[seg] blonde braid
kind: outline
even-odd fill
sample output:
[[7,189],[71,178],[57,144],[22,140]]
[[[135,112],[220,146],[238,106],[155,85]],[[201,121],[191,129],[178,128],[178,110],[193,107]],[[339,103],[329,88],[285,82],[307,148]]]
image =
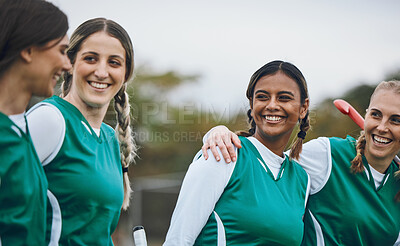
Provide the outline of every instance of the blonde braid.
[[117,117],[116,133],[117,131],[120,146],[121,156],[121,163],[123,171],[124,189],[124,199],[122,207],[125,211],[129,206],[131,193],[132,191],[130,185],[129,176],[127,170],[131,162],[133,162],[136,155],[137,148],[133,138],[130,123],[130,111],[129,96],[126,91],[126,83],[124,83],[122,87],[115,97],[114,106],[117,113],[116,119]]
[[351,171],[354,173],[358,173],[363,171],[363,165],[362,156],[364,153],[365,148],[366,144],[365,133],[364,131],[361,131],[360,137],[358,138],[356,148],[357,154],[355,158],[351,161],[352,165],[351,166]]
[[310,128],[309,111],[307,111],[307,113],[305,117],[301,120],[300,127],[300,131],[297,136],[297,137],[294,141],[291,147],[290,153],[289,157],[298,160],[300,155],[300,154],[302,151],[303,140],[304,140],[306,133]]

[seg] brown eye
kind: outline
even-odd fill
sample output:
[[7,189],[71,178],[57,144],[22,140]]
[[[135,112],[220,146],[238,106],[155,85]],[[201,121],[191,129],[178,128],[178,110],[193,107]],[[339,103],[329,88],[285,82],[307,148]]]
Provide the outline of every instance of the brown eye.
[[110,60],[110,64],[116,66],[121,66],[121,62],[120,62],[117,60]]
[[92,56],[88,56],[84,57],[84,60],[88,62],[92,63],[96,61],[96,58]]
[[399,124],[400,126],[400,117],[394,117],[390,120],[395,124]]
[[256,97],[256,99],[263,100],[269,99],[268,98],[268,96],[264,94],[257,94]]

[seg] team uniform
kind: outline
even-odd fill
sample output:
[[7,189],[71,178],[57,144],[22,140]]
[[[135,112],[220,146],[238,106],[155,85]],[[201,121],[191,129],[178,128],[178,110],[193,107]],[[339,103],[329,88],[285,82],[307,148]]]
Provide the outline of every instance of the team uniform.
[[400,183],[394,176],[394,172],[399,169],[393,161],[385,174],[381,174],[372,168],[363,156],[364,172],[353,175],[350,170],[351,161],[356,155],[356,140],[350,136],[345,139],[335,138],[320,138],[310,141],[303,146],[303,151],[299,162],[311,177],[311,191],[305,218],[305,233],[303,245],[385,245],[400,245],[400,203],[394,200],[395,195],[400,189]]
[[171,224],[164,245],[277,245],[300,245],[303,235],[304,224],[302,220],[309,191],[309,179],[307,173],[295,162],[290,160],[287,156],[283,158],[274,154],[256,139],[252,137],[246,138],[240,137],[243,147],[238,152],[238,160],[228,165],[221,165],[212,156],[207,160],[200,158],[191,164],[182,185],[181,191],[171,220]]
[[[45,131],[49,128],[54,128],[56,133],[62,132],[52,142],[59,145],[42,146],[38,151],[49,183],[49,191],[48,228],[47,239],[51,245],[56,245],[59,239],[59,245],[113,245],[111,235],[117,225],[123,200],[123,183],[119,144],[114,130],[103,122],[99,131],[95,131],[77,108],[68,102],[54,95],[35,106],[28,114],[28,123],[32,128],[32,138],[34,143],[44,141],[39,136],[40,131]],[[46,115],[46,119],[52,119],[51,123],[40,121]],[[36,122],[42,122],[41,126]]]
[[0,216],[0,245],[6,246],[10,245],[14,246],[23,245],[45,245],[46,215],[46,200],[47,180],[31,140],[28,127],[26,127],[25,115],[19,115],[22,123],[17,125],[7,116],[0,112]]

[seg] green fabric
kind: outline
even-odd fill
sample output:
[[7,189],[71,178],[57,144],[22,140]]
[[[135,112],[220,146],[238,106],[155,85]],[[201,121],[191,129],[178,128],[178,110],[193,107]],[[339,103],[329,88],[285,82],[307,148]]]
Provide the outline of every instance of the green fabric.
[[[312,213],[319,224],[323,233],[324,241],[325,245],[347,245],[351,246],[364,245],[393,245],[399,235],[400,227],[400,203],[394,201],[394,197],[400,189],[400,182],[394,178],[394,172],[399,169],[394,162],[389,166],[384,180],[388,178],[385,184],[376,189],[374,182],[367,163],[365,157],[363,158],[364,164],[369,173],[370,179],[369,181],[365,172],[354,174],[350,172],[351,161],[356,155],[355,145],[356,140],[349,136],[345,139],[335,138],[330,138],[332,161],[332,170],[328,181],[321,191],[315,194],[310,196],[307,207]],[[303,245],[316,245],[316,235],[314,225],[308,212],[305,217],[305,235]]]
[[[113,245],[111,235],[117,225],[123,200],[123,183],[119,144],[114,130],[109,126],[103,123],[101,127],[100,137],[97,136],[86,120],[77,108],[61,98],[55,96],[43,102],[54,104],[61,112],[66,122],[66,132],[63,145],[53,161],[44,167],[49,183],[49,189],[56,197],[60,205],[62,217],[62,229],[60,245]],[[48,217],[52,218],[51,209],[48,209]]]
[[[282,165],[280,173],[276,181],[272,174],[265,164],[256,148],[248,139],[240,137],[242,148],[238,150],[238,160],[231,177],[222,195],[216,205],[215,211],[221,219],[225,229],[226,245],[300,245],[303,234],[303,224],[302,219],[305,209],[305,203],[308,178],[307,174],[296,162],[292,161],[287,157]],[[217,245],[217,233],[216,220],[213,213],[207,223],[197,238],[195,245]],[[268,171],[267,173],[260,162],[263,162]]]
[[[4,246],[33,245],[44,245],[45,232],[46,228],[46,201],[47,181],[43,169],[35,151],[27,128],[27,135],[20,129],[5,115],[0,112],[0,216],[0,244]],[[19,135],[12,128],[18,131]]]

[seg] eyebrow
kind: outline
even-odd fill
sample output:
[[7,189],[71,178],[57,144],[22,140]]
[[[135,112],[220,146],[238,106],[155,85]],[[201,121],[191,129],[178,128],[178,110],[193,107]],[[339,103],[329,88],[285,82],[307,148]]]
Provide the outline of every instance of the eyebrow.
[[[288,91],[280,91],[279,90],[278,95],[284,94],[288,94],[294,97],[294,94],[292,92]],[[270,94],[268,91],[262,90],[258,90],[254,93],[256,94],[261,93]]]
[[[371,108],[371,111],[376,111],[380,113],[382,113],[381,110],[380,110],[376,108]],[[396,117],[400,117],[400,114],[392,114],[391,117],[393,116]]]
[[[92,54],[98,56],[99,56],[99,53],[92,51],[88,51],[81,54],[83,55]],[[109,57],[113,58],[117,58],[123,60],[121,61],[125,61],[125,59],[119,55],[112,55]]]

